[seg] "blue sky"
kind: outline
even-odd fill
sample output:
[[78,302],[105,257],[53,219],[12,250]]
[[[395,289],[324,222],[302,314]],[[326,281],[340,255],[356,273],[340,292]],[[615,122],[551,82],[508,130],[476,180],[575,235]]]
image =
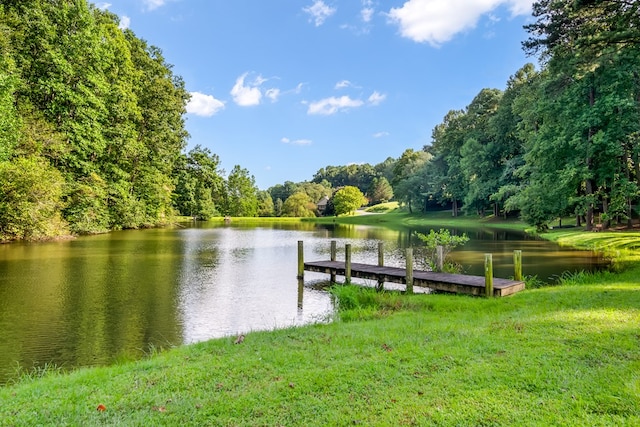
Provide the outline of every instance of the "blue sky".
[[420,149],[431,141],[431,132],[449,110],[464,108],[483,87],[504,89],[508,78],[527,62],[536,62],[523,53],[520,42],[527,37],[521,26],[531,21],[531,0],[299,0],[114,0],[94,3],[120,16],[120,26],[132,29],[138,37],[160,48],[175,74],[182,76],[192,97],[187,113],[188,149],[200,144],[219,156],[222,168],[228,172],[237,164],[250,171],[262,191],[276,184],[309,180],[321,167],[359,163],[377,164],[389,157],[398,158],[406,148]]

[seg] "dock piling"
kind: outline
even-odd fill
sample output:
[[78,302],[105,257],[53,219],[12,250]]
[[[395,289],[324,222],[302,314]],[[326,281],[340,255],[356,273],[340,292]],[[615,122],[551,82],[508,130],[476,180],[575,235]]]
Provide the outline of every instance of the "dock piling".
[[485,254],[485,297],[489,298],[493,297],[493,271],[492,254]]
[[351,244],[346,244],[345,247],[345,283],[350,284],[351,282]]
[[413,252],[412,248],[407,248],[406,251],[406,294],[413,294]]
[[520,250],[514,250],[513,259],[514,257],[514,280],[517,281],[521,281],[523,280],[522,269],[522,251]]
[[[330,247],[330,260],[332,261],[336,261],[336,255],[337,251],[336,246],[336,241],[332,239]],[[330,281],[333,285],[336,281],[336,274],[333,270],[330,274]]]
[[303,241],[298,241],[298,273],[297,277],[300,279],[304,278],[304,254]]
[[[384,264],[384,257],[383,242],[378,242],[378,266],[383,268]],[[377,282],[376,290],[379,292],[383,290],[384,288],[384,279],[382,275],[378,275]]]
[[441,273],[444,269],[444,248],[441,244],[436,247],[437,255],[437,271]]

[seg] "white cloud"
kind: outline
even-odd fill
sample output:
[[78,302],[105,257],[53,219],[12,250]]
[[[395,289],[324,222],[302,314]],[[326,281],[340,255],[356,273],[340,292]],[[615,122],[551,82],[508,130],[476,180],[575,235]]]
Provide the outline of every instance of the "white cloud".
[[386,98],[386,94],[380,94],[379,92],[375,91],[370,95],[369,99],[368,97],[368,102],[372,105],[376,106],[383,102]]
[[281,93],[280,89],[274,88],[270,88],[265,92],[265,96],[271,100],[272,102],[276,102],[278,99]]
[[532,10],[532,6],[533,0],[511,0],[507,3],[510,5],[510,9],[512,16],[516,16],[529,14]]
[[533,0],[460,0],[456,1],[446,0],[407,0],[401,8],[392,8],[388,14],[391,22],[398,25],[402,36],[421,43],[426,42],[436,47],[452,39],[458,33],[475,27],[480,17],[503,5],[508,6],[513,16],[529,13]]
[[362,20],[366,23],[368,23],[371,21],[375,11],[373,8],[363,8],[361,11],[361,16]]
[[224,102],[217,99],[210,95],[208,95],[198,92],[191,92],[191,98],[186,107],[187,112],[198,116],[209,117],[214,115],[225,108]]
[[289,138],[283,137],[281,140],[282,143],[294,145],[311,145],[312,141],[307,139],[303,139],[291,140]]
[[146,7],[149,11],[153,10],[162,6],[166,3],[166,0],[143,0],[143,2]]
[[260,104],[262,97],[262,93],[259,87],[265,80],[260,75],[251,83],[245,84],[245,80],[248,74],[246,73],[238,77],[235,84],[230,92],[236,104],[240,106],[254,106]]
[[375,10],[373,6],[373,1],[371,0],[362,0],[362,8],[360,12],[361,18],[365,23],[369,23],[372,19],[375,12]]
[[343,80],[335,84],[334,90],[335,89],[341,89],[346,88],[353,85],[351,83],[349,80]]
[[109,9],[112,5],[111,3],[103,2],[99,2],[97,3],[96,4],[96,8],[100,10],[105,10]]
[[348,96],[343,96],[338,98],[334,97],[326,98],[316,102],[312,102],[309,106],[307,113],[311,115],[331,115],[339,112],[346,111],[352,108],[360,107],[365,104],[362,100],[352,99]]
[[129,28],[130,26],[131,21],[130,17],[124,15],[120,17],[119,29],[124,30]]
[[303,11],[311,15],[311,21],[313,21],[316,27],[322,25],[326,19],[335,13],[337,9],[331,7],[327,5],[321,0],[316,0],[313,5],[303,8]]
[[389,132],[383,131],[382,132],[378,132],[373,134],[372,136],[375,138],[381,138],[386,137],[390,135]]

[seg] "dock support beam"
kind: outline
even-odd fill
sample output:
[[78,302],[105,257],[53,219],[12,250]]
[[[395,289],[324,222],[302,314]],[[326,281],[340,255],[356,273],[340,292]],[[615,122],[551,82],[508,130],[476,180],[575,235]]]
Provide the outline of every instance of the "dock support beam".
[[444,248],[442,245],[438,245],[436,248],[437,253],[436,254],[437,259],[436,263],[438,272],[443,272],[444,268]]
[[350,285],[351,281],[351,244],[346,244],[345,247],[345,283]]
[[[378,266],[383,268],[384,264],[384,257],[383,242],[378,242]],[[384,278],[382,275],[378,275],[376,290],[380,293],[384,288]]]
[[298,271],[297,278],[300,279],[304,278],[304,254],[303,241],[298,241]]
[[412,248],[407,248],[406,251],[406,294],[413,294],[413,252]]
[[[337,253],[336,246],[336,241],[332,239],[330,247],[330,260],[332,261],[336,261],[336,251]],[[330,273],[330,282],[335,285],[336,279],[336,274],[334,270]]]
[[522,251],[520,250],[514,250],[513,256],[514,262],[514,280],[517,281],[521,281],[523,280],[522,269]]
[[493,290],[493,271],[492,254],[485,254],[485,296],[488,298],[492,298],[494,293]]

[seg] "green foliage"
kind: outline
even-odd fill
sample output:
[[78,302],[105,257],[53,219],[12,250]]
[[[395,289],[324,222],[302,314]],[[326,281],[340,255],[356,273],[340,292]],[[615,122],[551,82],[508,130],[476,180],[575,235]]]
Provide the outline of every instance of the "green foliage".
[[357,209],[367,203],[367,199],[357,187],[347,186],[337,190],[332,199],[331,198],[335,211],[335,216],[339,215],[352,213]]
[[[174,167],[187,138],[183,117],[188,94],[181,79],[173,75],[160,50],[139,39],[131,31],[119,29],[119,18],[109,12],[100,10],[86,1],[49,1],[32,0],[23,2],[2,2],[0,9],[0,161],[14,162],[17,169],[35,166],[31,158],[41,158],[57,171],[63,182],[64,202],[57,205],[57,215],[62,214],[73,233],[97,233],[111,229],[144,227],[166,223],[174,213],[172,193],[175,187]],[[56,235],[61,227],[44,227],[34,225],[33,236]],[[4,223],[15,223],[14,213],[5,212]],[[199,208],[203,212],[213,211],[209,205]],[[22,230],[9,237],[31,234]],[[205,198],[200,204],[207,205]]]
[[255,178],[249,174],[249,171],[236,165],[227,179],[226,188],[225,215],[251,217],[257,216],[258,210],[258,190],[255,184]]
[[379,178],[374,178],[370,191],[368,192],[370,201],[373,204],[377,204],[389,202],[394,196],[393,189],[390,184],[386,177],[381,177]]
[[224,202],[224,182],[219,169],[219,158],[208,149],[197,145],[185,155],[181,155],[176,162],[173,173],[176,186],[173,195],[173,205],[178,211],[182,215],[203,220],[219,215],[215,200],[219,200],[221,207]]
[[367,163],[363,164],[351,164],[344,166],[328,166],[319,170],[313,177],[313,182],[320,184],[328,188],[338,188],[348,186],[356,187],[364,193],[370,189],[375,178],[379,177],[379,174],[374,167]]
[[282,206],[281,216],[286,217],[315,217],[316,206],[305,192],[297,192],[286,199]]
[[[267,190],[273,201],[273,215],[278,216],[297,216],[308,217],[315,216],[316,206],[314,205],[324,197],[330,197],[332,193],[331,184],[324,179],[319,182],[306,182],[294,183],[290,181],[286,181],[284,185],[278,184],[272,187]],[[303,200],[300,196],[296,196],[285,209],[284,204],[290,197],[297,193],[303,193],[307,195],[309,200]]]
[[432,271],[439,271],[438,262],[438,247],[443,247],[442,261],[444,271],[454,272],[458,272],[456,265],[451,263],[448,259],[450,253],[455,247],[463,245],[470,240],[466,234],[460,236],[451,235],[450,231],[446,229],[441,229],[438,231],[431,229],[428,234],[416,232],[416,236],[424,243],[425,261]]
[[0,228],[0,241],[23,240],[36,240],[63,235],[67,232],[66,223],[61,219],[60,212],[62,205],[62,200],[64,181],[60,173],[41,158],[30,157],[0,162]]
[[271,217],[275,215],[275,209],[273,199],[268,191],[259,191],[257,195],[258,203],[258,208],[257,215],[261,217]]
[[106,182],[98,175],[94,173],[88,177],[77,182],[71,184],[66,199],[67,206],[63,212],[65,217],[69,221],[71,230],[78,234],[87,234],[102,233],[108,231],[110,226],[109,221],[110,216],[107,204],[107,197],[108,191]]

